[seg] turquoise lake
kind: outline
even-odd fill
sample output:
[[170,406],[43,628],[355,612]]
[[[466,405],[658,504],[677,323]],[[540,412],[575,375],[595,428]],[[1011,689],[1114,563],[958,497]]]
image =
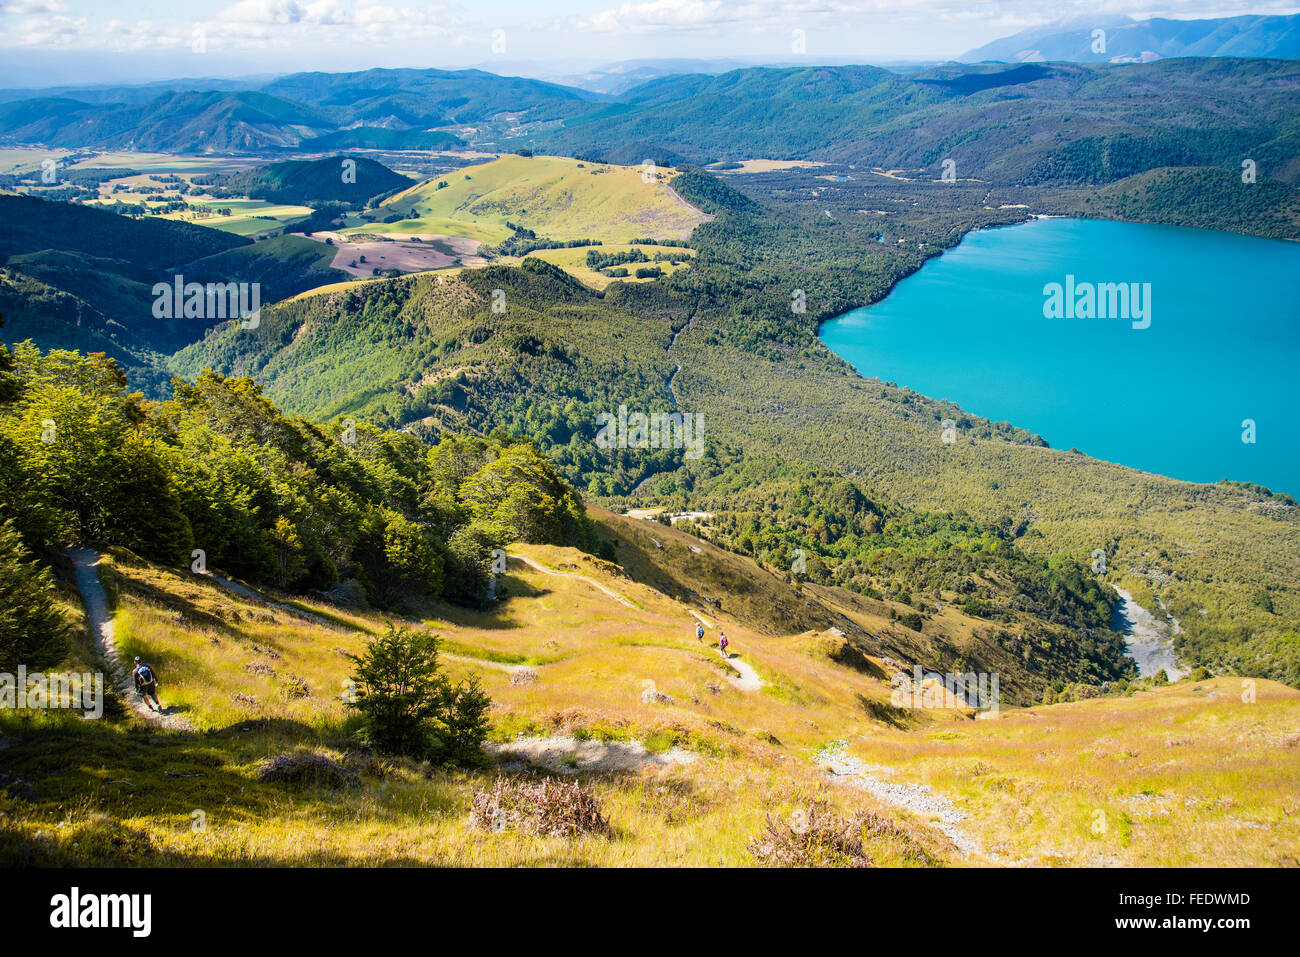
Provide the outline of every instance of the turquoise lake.
[[[979,231],[902,282],[881,302],[826,322],[819,331],[822,341],[861,373],[955,402],[970,414],[1012,423],[1041,435],[1055,448],[1077,448],[1090,456],[1181,479],[1207,483],[1230,478],[1300,495],[1300,441],[1294,420],[1300,395],[1300,244],[1205,230],[1077,219],[1042,219],[1019,225]],[[1139,318],[1046,318],[1047,283],[1065,284],[1071,275],[1077,296],[1087,283],[1136,283],[1149,291],[1149,327]],[[1254,420],[1255,442],[1243,442],[1246,419]]]

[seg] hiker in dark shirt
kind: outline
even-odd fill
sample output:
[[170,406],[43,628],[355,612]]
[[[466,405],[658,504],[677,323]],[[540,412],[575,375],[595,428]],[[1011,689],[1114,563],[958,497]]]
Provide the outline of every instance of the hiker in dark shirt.
[[157,696],[158,679],[150,666],[142,662],[140,656],[135,656],[134,661],[134,668],[132,676],[136,692],[140,695],[150,709],[161,713],[162,709]]

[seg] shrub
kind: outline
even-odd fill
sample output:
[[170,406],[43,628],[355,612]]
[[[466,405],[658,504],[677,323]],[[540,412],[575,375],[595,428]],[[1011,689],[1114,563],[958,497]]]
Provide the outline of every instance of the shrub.
[[477,675],[473,675],[448,690],[445,710],[441,717],[441,726],[434,730],[432,757],[459,764],[475,764],[482,756],[482,745],[491,729],[488,715],[492,700],[482,689]]
[[775,867],[847,867],[860,868],[874,866],[874,862],[863,846],[863,831],[879,824],[870,812],[861,811],[847,818],[822,801],[814,801],[805,809],[799,808],[786,820],[768,814],[763,830],[749,842],[748,849],[763,865]]
[[476,791],[471,798],[470,825],[482,831],[501,831],[508,828],[542,836],[573,837],[588,833],[610,836],[613,830],[602,812],[598,800],[591,791],[575,782],[560,782],[550,778],[535,782],[498,778],[489,790]]
[[492,702],[479,686],[477,676],[453,685],[443,672],[438,661],[438,638],[431,634],[398,627],[389,622],[388,631],[372,640],[362,656],[350,656],[356,665],[353,677],[358,689],[356,699],[348,704],[361,715],[361,733],[365,740],[381,752],[469,764],[479,756],[488,731],[487,713]]
[[923,626],[923,618],[918,614],[913,612],[901,615],[898,619],[899,624],[908,629],[914,631],[921,631]]
[[334,788],[355,786],[360,783],[360,775],[325,755],[317,752],[303,751],[290,754],[281,754],[264,763],[258,771],[258,780],[265,782],[282,782],[297,785],[307,785],[314,784]]

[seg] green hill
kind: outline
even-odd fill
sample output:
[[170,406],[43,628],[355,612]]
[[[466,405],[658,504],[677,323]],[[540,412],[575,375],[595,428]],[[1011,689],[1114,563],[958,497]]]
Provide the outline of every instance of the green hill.
[[1190,169],[1155,169],[1110,184],[1084,202],[1082,209],[1087,215],[1163,224],[1227,230],[1244,229],[1254,234],[1274,238],[1294,238],[1300,235],[1300,191],[1277,180],[1261,180],[1245,185],[1240,171],[1217,169],[1194,168]]
[[169,378],[162,357],[198,339],[216,319],[158,319],[153,312],[155,282],[173,283],[177,274],[187,282],[259,284],[259,301],[267,303],[347,276],[331,267],[333,248],[300,237],[284,236],[257,243],[214,229],[153,217],[135,219],[87,206],[50,202],[22,196],[4,195],[0,197],[0,215],[8,225],[0,242],[0,314],[5,315],[4,339],[10,343],[29,338],[41,346],[106,352],[130,370],[137,383],[153,393]]
[[655,168],[648,179],[641,168],[584,163],[560,157],[511,155],[427,181],[385,200],[377,209],[382,214],[403,216],[396,224],[375,223],[362,228],[360,232],[388,232],[399,226],[402,232],[441,233],[502,241],[512,235],[510,224],[533,231],[537,236],[557,240],[591,239],[624,243],[636,237],[685,238],[704,217],[665,186],[670,171]]
[[131,262],[144,267],[167,267],[249,243],[250,240],[186,223],[153,218],[138,220],[75,204],[52,202],[19,195],[0,195],[0,221],[5,225],[0,234],[0,258],[52,249],[78,252],[86,255],[113,258],[129,255]]
[[465,145],[464,141],[451,133],[442,131],[398,130],[380,127],[369,127],[361,126],[339,131],[304,141],[299,145],[301,149],[308,152],[325,152],[338,150],[361,149],[394,150],[402,151],[417,150],[452,150]]
[[357,207],[364,206],[371,198],[410,187],[412,180],[371,159],[339,155],[315,160],[288,161],[244,170],[222,178],[214,185],[220,191],[213,195],[242,196],[277,203],[310,206],[326,203],[337,203]]
[[198,91],[183,83],[148,97],[151,87],[113,96],[112,91],[63,89],[55,95],[36,95],[0,104],[0,139],[57,146],[205,153],[259,153],[282,149],[436,149],[460,143],[459,131],[472,124],[475,143],[487,145],[538,125],[586,113],[600,97],[588,92],[524,78],[499,76],[481,71],[395,70],[376,69],[352,73],[299,73],[286,75],[252,89],[228,90],[229,82],[215,81]]

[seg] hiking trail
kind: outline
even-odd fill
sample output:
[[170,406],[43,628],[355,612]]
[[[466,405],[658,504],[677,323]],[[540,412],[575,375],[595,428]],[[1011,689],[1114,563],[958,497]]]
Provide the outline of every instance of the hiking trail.
[[928,785],[886,781],[884,777],[894,773],[892,768],[869,765],[847,753],[845,741],[833,743],[813,756],[815,761],[823,767],[832,782],[864,790],[882,802],[910,811],[934,826],[950,839],[964,857],[983,857],[995,863],[1004,863],[999,855],[984,850],[978,841],[966,833],[961,826],[968,816],[949,799],[936,793]]
[[516,554],[507,557],[523,563],[543,574],[556,577],[572,578],[583,581],[627,607],[635,609],[638,607],[633,601],[617,591],[590,577],[579,573],[569,573],[549,568],[528,556]]
[[347,627],[325,617],[270,598],[255,589],[209,570],[197,573],[209,578],[221,587],[241,597],[332,630],[341,631],[351,630]]
[[[740,658],[737,654],[728,652],[723,657],[727,664],[739,674],[726,674],[727,681],[740,690],[749,691],[760,691],[764,683],[754,667]],[[708,630],[716,630],[714,624],[697,612],[688,609],[689,613]]]
[[122,698],[137,715],[153,724],[173,730],[194,731],[192,724],[172,707],[158,713],[149,708],[135,691],[131,676],[114,638],[114,629],[106,594],[99,576],[98,567],[102,555],[92,548],[67,548],[65,552],[74,565],[76,584],[86,610],[87,623],[95,647],[109,668],[109,678],[117,688]]

